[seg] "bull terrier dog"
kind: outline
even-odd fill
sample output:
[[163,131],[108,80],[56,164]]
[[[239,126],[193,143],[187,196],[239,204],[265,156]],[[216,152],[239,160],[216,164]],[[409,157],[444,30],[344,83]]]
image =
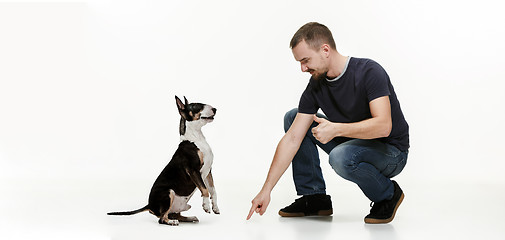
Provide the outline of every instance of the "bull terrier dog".
[[149,197],[148,204],[144,207],[137,210],[125,212],[111,212],[107,215],[131,215],[146,211],[158,217],[160,224],[175,225],[179,225],[179,222],[199,222],[198,218],[194,216],[190,217],[181,216],[181,212],[189,210],[192,207],[187,203],[198,188],[203,199],[203,210],[208,213],[211,211],[210,202],[212,203],[212,211],[216,214],[220,213],[217,203],[217,197],[211,172],[213,160],[213,153],[202,132],[201,128],[208,123],[213,122],[217,109],[207,104],[197,103],[189,103],[185,96],[184,103],[175,95],[177,108],[181,117],[179,129],[181,141],[171,160],[158,177],[152,186]]

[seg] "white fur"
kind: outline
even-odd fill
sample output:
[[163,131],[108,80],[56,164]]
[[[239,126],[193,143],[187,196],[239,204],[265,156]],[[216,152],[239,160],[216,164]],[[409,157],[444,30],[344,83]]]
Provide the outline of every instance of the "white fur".
[[189,200],[192,196],[194,192],[191,195],[187,196],[180,196],[175,193],[171,188],[170,191],[170,195],[173,199],[173,201],[169,211],[169,213],[178,213],[189,210],[192,207],[188,204],[187,204]]
[[173,226],[177,226],[179,225],[179,221],[175,219],[169,219],[167,223],[169,225]]
[[[221,213],[217,205],[217,195],[214,187],[209,187],[209,192],[211,196],[212,208],[213,212],[217,214]],[[207,182],[206,180],[206,185],[210,185]]]
[[209,197],[203,197],[203,201],[202,206],[205,212],[210,213],[210,206]]
[[212,151],[203,134],[201,130],[201,127],[206,124],[206,120],[201,119],[199,120],[186,122],[186,133],[181,136],[181,141],[187,140],[194,143],[197,147],[203,154],[203,160],[204,164],[200,171],[201,173],[202,179],[206,179],[207,175],[209,174],[213,160],[213,155]]

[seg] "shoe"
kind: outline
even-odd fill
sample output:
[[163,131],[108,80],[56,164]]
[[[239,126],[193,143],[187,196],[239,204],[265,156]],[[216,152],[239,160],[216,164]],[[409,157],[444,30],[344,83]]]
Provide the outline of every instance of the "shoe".
[[371,209],[369,214],[364,219],[365,223],[374,224],[388,223],[392,221],[399,206],[404,199],[404,195],[402,190],[399,186],[396,181],[392,181],[394,186],[394,192],[393,196],[391,200],[384,200],[380,202],[371,204]]
[[306,195],[300,198],[295,200],[295,202],[279,211],[279,215],[283,217],[292,217],[315,216],[329,216],[333,214],[331,199],[330,195],[320,194],[314,195]]

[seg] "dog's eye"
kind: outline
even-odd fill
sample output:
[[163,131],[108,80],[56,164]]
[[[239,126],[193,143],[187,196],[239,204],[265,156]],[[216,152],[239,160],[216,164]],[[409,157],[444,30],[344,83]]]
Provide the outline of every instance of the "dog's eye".
[[193,103],[188,106],[188,110],[194,113],[197,113],[203,110],[204,107],[203,104]]

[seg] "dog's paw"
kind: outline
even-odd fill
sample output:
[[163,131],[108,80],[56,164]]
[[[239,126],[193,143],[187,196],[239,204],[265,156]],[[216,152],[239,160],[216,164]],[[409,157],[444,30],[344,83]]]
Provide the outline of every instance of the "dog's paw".
[[178,226],[179,225],[179,221],[175,219],[170,219],[167,223],[168,225],[173,226]]
[[220,214],[220,211],[217,205],[213,205],[212,209],[215,214]]
[[197,217],[193,216],[191,217],[187,217],[183,220],[187,222],[191,222],[195,223],[199,222],[199,219]]
[[170,219],[160,218],[158,222],[160,223],[158,224],[164,224],[172,226],[177,226],[179,225],[179,221],[176,219]]
[[210,208],[210,206],[208,205],[203,204],[203,210],[207,213],[211,213]]
[[208,213],[210,213],[210,205],[209,198],[204,197],[203,199],[203,203],[202,206],[204,211]]

